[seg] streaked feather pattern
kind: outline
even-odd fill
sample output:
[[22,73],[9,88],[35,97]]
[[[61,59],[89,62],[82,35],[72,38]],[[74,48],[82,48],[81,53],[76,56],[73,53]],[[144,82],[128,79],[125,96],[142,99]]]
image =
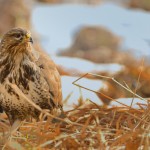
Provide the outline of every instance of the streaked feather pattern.
[[62,97],[60,77],[55,65],[52,60],[49,59],[45,54],[40,51],[36,52],[39,55],[35,55],[34,51],[30,43],[32,38],[26,37],[27,31],[20,28],[16,28],[9,31],[4,35],[0,45],[0,104],[0,112],[5,111],[9,118],[11,124],[13,124],[15,120],[23,120],[30,116],[38,119],[40,112],[28,102],[28,100],[32,101],[43,109],[49,109],[50,111],[54,109],[62,110]]

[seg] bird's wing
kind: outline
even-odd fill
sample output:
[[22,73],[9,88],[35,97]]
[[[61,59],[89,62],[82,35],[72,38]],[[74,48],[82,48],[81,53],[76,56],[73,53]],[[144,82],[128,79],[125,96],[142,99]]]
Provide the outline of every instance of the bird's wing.
[[3,113],[3,109],[0,105],[0,113]]
[[49,86],[50,90],[54,95],[53,94],[53,99],[56,106],[62,106],[62,98],[61,81],[60,76],[57,70],[56,66],[52,60],[43,52],[40,50],[38,50],[39,54],[39,57],[37,61],[36,62],[39,67],[40,65],[41,71],[45,79]]
[[[0,113],[3,113],[3,109],[0,103]],[[3,99],[2,94],[0,94],[0,101],[4,100]]]
[[30,104],[38,110],[41,111],[43,110],[31,100],[22,92],[16,84],[13,84],[9,82],[6,83],[15,91],[13,92],[17,93],[19,95],[20,99],[25,101]]

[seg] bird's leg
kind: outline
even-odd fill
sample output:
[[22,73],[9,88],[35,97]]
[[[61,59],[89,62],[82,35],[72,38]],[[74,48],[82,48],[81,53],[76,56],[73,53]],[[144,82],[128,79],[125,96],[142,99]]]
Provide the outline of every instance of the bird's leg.
[[21,125],[22,121],[17,119],[18,120],[15,120],[10,128],[10,129],[7,135],[5,136],[9,139],[7,140],[10,140],[12,136],[18,129]]
[[9,141],[10,143],[13,135],[18,129],[21,125],[22,121],[17,119],[17,121],[16,119],[13,123],[11,122],[9,122],[13,124],[12,125],[10,128],[10,129],[8,133],[4,138],[4,143],[5,143],[3,147],[3,150],[7,145],[8,143],[9,145]]
[[13,117],[15,116],[8,114],[7,115],[9,119],[10,125],[11,125],[8,135],[13,135],[13,133],[15,133],[17,131],[20,126],[22,121],[19,119]]
[[21,125],[22,121],[17,119],[17,120],[14,121],[11,127],[9,132],[10,134],[11,135],[16,132]]

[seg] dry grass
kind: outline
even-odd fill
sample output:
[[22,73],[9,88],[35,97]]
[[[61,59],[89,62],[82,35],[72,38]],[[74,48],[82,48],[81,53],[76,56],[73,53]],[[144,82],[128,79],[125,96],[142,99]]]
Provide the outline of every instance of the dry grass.
[[[63,120],[68,119],[75,123],[58,122],[52,123],[50,118],[46,121],[41,120],[40,122],[24,122],[17,133],[11,137],[10,141],[6,143],[6,149],[33,149],[33,148],[38,150],[43,149],[63,149],[61,148],[68,149],[75,149],[79,148],[84,149],[95,149],[99,148],[104,149],[126,149],[138,149],[136,148],[146,149],[150,146],[149,139],[149,132],[150,124],[149,126],[150,116],[149,105],[147,109],[144,109],[141,104],[141,109],[136,110],[134,109],[123,107],[108,108],[104,108],[92,103],[90,103],[85,106],[86,107],[82,106],[70,112],[66,112],[67,118]],[[1,122],[0,130],[1,138],[1,142],[9,128],[6,124]]]
[[[145,149],[145,150],[150,148],[150,107],[148,102],[147,105],[138,104],[140,109],[135,109],[127,106],[121,107],[116,107],[110,108],[99,106],[91,101],[90,100],[86,103],[80,103],[83,105],[76,106],[74,110],[65,112],[66,118],[58,120],[54,119],[52,115],[48,117],[47,121],[44,121],[43,115],[38,123],[33,120],[30,122],[24,122],[21,126],[19,130],[7,140],[5,138],[9,130],[9,124],[6,116],[3,113],[0,117],[0,144],[1,149],[5,149],[32,150],[30,149],[37,150],[60,149],[102,149],[121,150],[125,149],[128,150]],[[132,91],[124,87],[130,92]],[[47,114],[46,111],[42,113]],[[137,96],[136,94],[133,95]]]

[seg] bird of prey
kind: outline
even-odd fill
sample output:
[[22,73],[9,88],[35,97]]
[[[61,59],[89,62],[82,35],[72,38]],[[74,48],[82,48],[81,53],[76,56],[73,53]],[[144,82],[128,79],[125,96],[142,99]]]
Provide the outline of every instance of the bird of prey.
[[35,108],[32,104],[27,101],[27,99],[31,101],[42,109],[47,109],[51,112],[54,110],[62,111],[62,96],[60,76],[58,72],[54,63],[47,55],[40,51],[35,52],[32,46],[33,41],[30,32],[24,29],[20,28],[13,28],[5,34],[2,38],[0,45],[0,112],[5,111],[9,119],[11,126],[17,121],[21,121],[31,116],[37,119],[40,115],[40,111]]

